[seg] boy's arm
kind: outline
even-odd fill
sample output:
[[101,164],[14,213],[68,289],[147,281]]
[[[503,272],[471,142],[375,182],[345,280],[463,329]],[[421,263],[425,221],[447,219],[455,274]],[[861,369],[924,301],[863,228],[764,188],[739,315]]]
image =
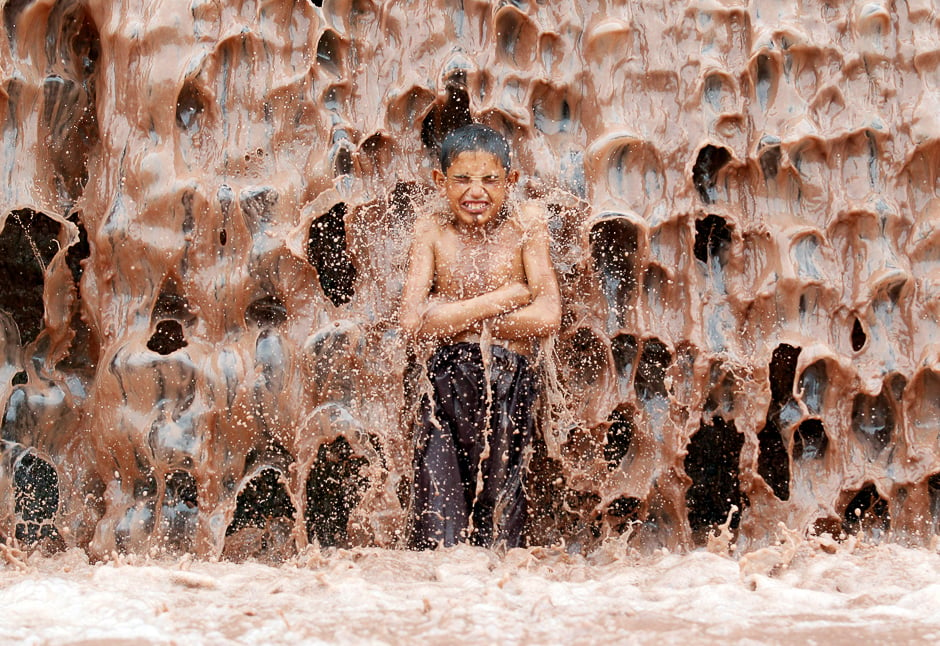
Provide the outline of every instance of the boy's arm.
[[549,336],[557,332],[560,327],[562,310],[560,292],[550,253],[550,239],[546,221],[540,209],[526,204],[523,214],[528,231],[527,239],[523,247],[523,263],[529,289],[533,297],[531,303],[494,319],[492,330],[495,337],[508,340],[531,340],[535,338]]
[[427,309],[419,335],[430,338],[442,339],[454,336],[474,327],[484,320],[493,318],[524,306],[531,302],[531,293],[528,287],[521,283],[510,283],[492,291],[473,298],[449,302],[443,302],[433,305]]
[[399,319],[400,326],[407,336],[440,339],[454,336],[477,325],[482,321],[511,311],[531,302],[531,292],[525,284],[513,283],[474,298],[450,302],[428,303],[435,272],[435,257],[433,243],[438,232],[430,221],[418,221],[415,226],[415,236],[410,252],[408,272],[406,276]]
[[434,277],[434,256],[433,241],[435,237],[434,225],[428,219],[419,219],[415,224],[414,238],[409,253],[409,263],[402,294],[402,301],[399,317],[400,327],[406,336],[415,337],[421,329]]

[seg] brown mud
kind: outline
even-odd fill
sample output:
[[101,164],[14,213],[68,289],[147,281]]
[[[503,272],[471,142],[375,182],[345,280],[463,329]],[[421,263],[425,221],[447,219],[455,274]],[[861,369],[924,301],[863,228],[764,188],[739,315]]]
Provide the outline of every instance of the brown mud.
[[208,556],[289,555],[308,545],[404,546],[410,477],[410,421],[419,381],[395,323],[412,222],[434,200],[429,188],[435,148],[446,130],[473,119],[490,124],[510,137],[523,178],[517,197],[545,203],[565,306],[563,330],[543,357],[547,380],[542,436],[532,461],[530,544],[587,549],[630,528],[630,543],[646,549],[703,546],[711,529],[728,519],[741,552],[769,545],[780,522],[797,532],[857,533],[919,544],[938,532],[940,516],[940,344],[938,340],[940,165],[940,12],[929,0],[885,2],[465,2],[258,0],[209,1],[6,0],[0,50],[0,403],[0,538],[55,547],[79,546],[93,555],[166,549]]

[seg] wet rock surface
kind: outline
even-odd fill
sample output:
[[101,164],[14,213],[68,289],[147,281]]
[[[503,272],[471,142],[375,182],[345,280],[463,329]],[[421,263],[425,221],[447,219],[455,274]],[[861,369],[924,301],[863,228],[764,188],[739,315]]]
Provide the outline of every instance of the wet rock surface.
[[742,550],[765,547],[778,527],[923,541],[940,525],[940,347],[937,327],[940,122],[937,118],[940,14],[932,2],[634,3],[267,2],[12,0],[2,3],[0,142],[0,402],[0,538],[85,548],[93,555],[164,548],[209,556],[290,555],[311,541],[342,546],[404,546],[411,473],[411,427],[422,380],[397,330],[396,315],[413,220],[438,204],[429,184],[435,149],[446,131],[471,119],[488,123],[510,137],[523,178],[515,197],[543,202],[565,303],[564,330],[541,354],[546,385],[540,444],[532,457],[530,543],[588,547],[631,527],[631,543],[650,549],[702,545],[715,525],[729,521]]

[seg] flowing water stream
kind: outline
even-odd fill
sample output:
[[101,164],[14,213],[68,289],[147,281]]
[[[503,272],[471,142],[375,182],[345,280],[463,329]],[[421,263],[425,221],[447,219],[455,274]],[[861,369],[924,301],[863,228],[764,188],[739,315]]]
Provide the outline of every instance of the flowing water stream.
[[613,539],[646,556],[704,547],[724,523],[728,548],[745,555],[778,544],[780,524],[799,535],[895,543],[927,550],[940,525],[940,238],[940,120],[940,9],[929,0],[652,2],[193,0],[6,0],[0,53],[0,404],[0,540],[19,549],[86,554],[94,561],[158,554],[292,562],[319,547],[364,550],[405,546],[410,497],[412,424],[423,379],[397,328],[397,310],[414,219],[438,203],[429,181],[436,147],[447,130],[475,119],[506,133],[523,177],[514,197],[543,203],[564,300],[563,331],[542,350],[541,435],[530,464],[528,545],[585,558]]

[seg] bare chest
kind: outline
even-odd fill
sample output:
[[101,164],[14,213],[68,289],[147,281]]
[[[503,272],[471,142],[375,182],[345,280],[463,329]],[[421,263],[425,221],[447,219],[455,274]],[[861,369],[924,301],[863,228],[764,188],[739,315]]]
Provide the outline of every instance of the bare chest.
[[435,292],[444,297],[458,299],[471,298],[498,288],[512,282],[525,282],[522,255],[523,238],[514,227],[503,227],[497,232],[488,236],[462,236],[452,229],[446,232],[439,240],[435,250],[436,258]]

